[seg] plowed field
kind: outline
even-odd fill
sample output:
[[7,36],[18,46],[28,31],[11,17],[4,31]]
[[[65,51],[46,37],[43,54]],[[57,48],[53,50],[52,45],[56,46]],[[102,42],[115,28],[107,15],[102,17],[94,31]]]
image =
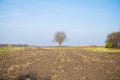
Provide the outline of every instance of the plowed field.
[[[93,52],[82,49],[72,48],[74,49],[58,49],[60,48],[53,49],[47,48],[45,49],[38,48],[34,49],[27,49],[23,51],[16,52],[9,54],[0,54],[0,80],[23,80],[59,80],[120,80],[120,53],[111,53],[97,54]],[[27,79],[23,79],[22,77],[26,78],[25,77],[25,75]]]

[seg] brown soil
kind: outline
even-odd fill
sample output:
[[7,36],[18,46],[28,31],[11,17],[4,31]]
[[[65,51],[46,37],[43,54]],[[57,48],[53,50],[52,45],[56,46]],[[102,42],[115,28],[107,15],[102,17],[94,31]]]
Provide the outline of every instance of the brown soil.
[[[21,77],[19,76],[29,75],[33,76],[35,79],[40,80],[120,80],[120,53],[112,53],[105,55],[101,54],[97,54],[80,49],[68,49],[64,50],[56,49],[29,49],[27,50],[15,53],[9,54],[0,54],[0,80],[19,80],[17,79]],[[116,57],[114,56],[113,58],[113,55],[117,55]],[[32,78],[30,79],[25,79],[27,80],[31,80]]]

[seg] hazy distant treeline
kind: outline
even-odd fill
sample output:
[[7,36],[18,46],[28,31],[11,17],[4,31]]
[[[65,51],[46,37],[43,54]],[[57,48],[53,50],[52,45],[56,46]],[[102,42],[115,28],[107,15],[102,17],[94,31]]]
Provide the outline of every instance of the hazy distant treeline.
[[28,47],[30,45],[26,44],[0,44],[0,47]]

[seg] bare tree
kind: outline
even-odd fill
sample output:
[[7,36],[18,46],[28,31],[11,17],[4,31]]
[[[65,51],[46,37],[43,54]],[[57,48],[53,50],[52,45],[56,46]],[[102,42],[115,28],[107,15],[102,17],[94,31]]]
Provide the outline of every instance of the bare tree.
[[59,45],[60,47],[61,45],[66,39],[66,37],[67,37],[65,32],[61,31],[60,32],[56,32],[54,37],[54,41],[58,43]]

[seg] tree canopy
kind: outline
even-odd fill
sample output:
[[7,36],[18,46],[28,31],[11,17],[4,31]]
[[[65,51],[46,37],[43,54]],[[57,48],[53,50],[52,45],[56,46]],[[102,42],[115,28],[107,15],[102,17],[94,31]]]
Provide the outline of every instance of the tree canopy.
[[114,32],[108,35],[107,37],[106,44],[109,43],[110,44],[111,42],[112,47],[115,48],[120,48],[120,31],[116,32]]
[[56,41],[59,45],[60,47],[61,45],[66,39],[66,37],[67,37],[65,32],[61,31],[60,32],[56,32],[54,37],[55,43]]

